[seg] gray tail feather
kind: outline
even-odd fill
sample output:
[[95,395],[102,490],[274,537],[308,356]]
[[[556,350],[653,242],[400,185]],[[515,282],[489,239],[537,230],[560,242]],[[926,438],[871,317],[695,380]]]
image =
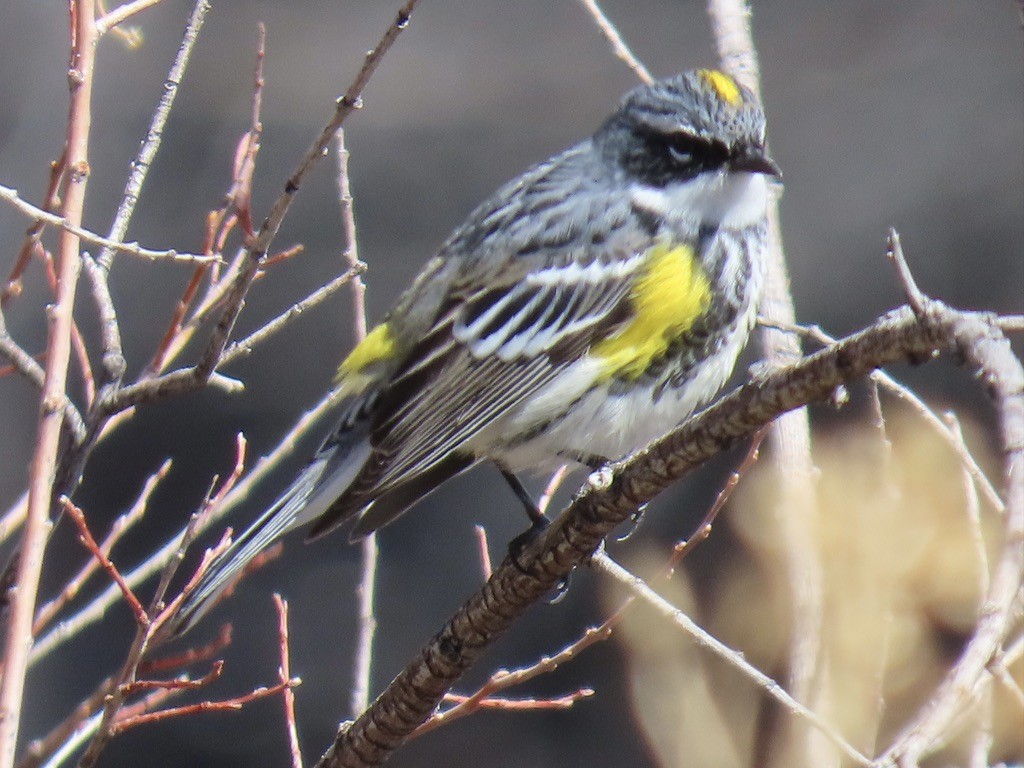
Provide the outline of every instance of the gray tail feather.
[[328,441],[288,488],[254,523],[211,563],[194,590],[187,596],[176,614],[164,631],[175,636],[183,634],[196,624],[215,603],[222,593],[251,561],[277,539],[294,528],[318,517],[347,486],[364,461],[369,450],[366,443],[348,444]]

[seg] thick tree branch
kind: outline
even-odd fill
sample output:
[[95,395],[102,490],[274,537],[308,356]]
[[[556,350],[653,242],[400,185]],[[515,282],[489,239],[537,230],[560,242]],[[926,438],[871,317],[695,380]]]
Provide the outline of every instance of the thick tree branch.
[[[587,561],[611,531],[659,493],[715,455],[748,438],[779,415],[812,402],[827,400],[838,386],[863,377],[876,368],[898,362],[923,362],[942,352],[957,350],[975,364],[991,350],[1010,352],[992,316],[959,312],[932,302],[920,320],[907,307],[887,315],[867,329],[790,366],[745,385],[644,450],[591,475],[588,484],[546,532],[519,556],[525,572],[506,559],[480,591],[468,600],[364,714],[342,732],[318,764],[323,767],[380,765],[434,710],[450,687],[530,605],[554,588],[574,568]],[[1024,554],[1019,554],[1024,513],[1024,397],[1019,374],[1002,374],[998,386],[986,375],[1003,417],[1003,439],[1008,461],[1006,497],[1023,499],[1008,506],[1006,551],[993,581],[992,602],[985,618],[993,627],[980,642],[979,659],[1001,639],[1012,596],[1007,593],[1015,573],[1018,586]],[[976,663],[962,674],[975,671]]]

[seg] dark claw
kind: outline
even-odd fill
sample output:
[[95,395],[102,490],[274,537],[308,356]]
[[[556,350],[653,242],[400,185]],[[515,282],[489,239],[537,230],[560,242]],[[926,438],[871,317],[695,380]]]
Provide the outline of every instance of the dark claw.
[[551,522],[542,514],[538,512],[540,517],[532,521],[530,528],[517,536],[510,541],[508,547],[508,554],[512,562],[519,571],[529,576],[528,570],[520,563],[519,557],[526,548],[541,535]]
[[616,538],[616,541],[620,542],[625,541],[632,537],[638,530],[647,508],[647,504],[642,504],[630,517],[630,521],[632,524],[629,529],[625,531],[622,535]]

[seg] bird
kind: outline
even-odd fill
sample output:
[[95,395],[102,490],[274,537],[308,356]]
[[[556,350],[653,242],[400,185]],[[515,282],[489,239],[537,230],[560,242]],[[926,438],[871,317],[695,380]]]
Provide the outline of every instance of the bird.
[[564,465],[598,467],[661,436],[712,399],[728,379],[754,325],[766,275],[767,207],[782,173],[767,151],[765,115],[754,93],[720,70],[698,69],[633,88],[589,138],[537,164],[503,186],[470,213],[429,260],[384,318],[339,364],[336,381],[340,417],[335,428],[281,496],[211,564],[179,608],[173,627],[179,635],[194,625],[252,559],[285,533],[309,524],[308,540],[351,522],[349,537],[355,541],[387,525],[447,480],[483,461],[497,466],[523,504],[535,528],[545,522],[519,476]]

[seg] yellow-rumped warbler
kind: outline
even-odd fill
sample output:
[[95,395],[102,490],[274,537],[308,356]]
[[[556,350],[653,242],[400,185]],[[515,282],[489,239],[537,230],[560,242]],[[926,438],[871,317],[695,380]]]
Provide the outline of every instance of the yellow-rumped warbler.
[[751,93],[722,72],[700,69],[633,90],[591,138],[524,172],[472,212],[430,261],[388,315],[342,362],[338,374],[343,413],[340,423],[286,492],[214,563],[179,613],[179,630],[191,625],[242,567],[281,534],[311,521],[314,538],[353,518],[352,538],[360,538],[388,523],[448,479],[486,458],[498,466],[538,523],[536,508],[514,473],[572,462],[590,465],[623,455],[664,433],[714,396],[728,377],[753,325],[762,288],[769,178],[780,174],[765,150],[765,116]]

